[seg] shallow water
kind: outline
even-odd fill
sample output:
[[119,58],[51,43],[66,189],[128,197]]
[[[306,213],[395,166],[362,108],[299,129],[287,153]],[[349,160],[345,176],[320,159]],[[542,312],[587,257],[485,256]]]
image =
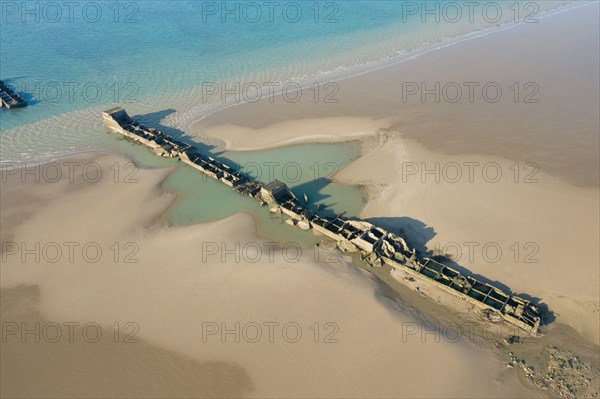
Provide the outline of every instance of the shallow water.
[[[298,20],[282,14],[283,6],[269,19],[265,13],[256,23],[249,10],[244,11],[244,2],[139,1],[125,3],[93,2],[101,8],[98,20],[92,15],[83,14],[83,6],[70,20],[66,9],[57,21],[50,7],[41,3],[32,4],[40,11],[27,14],[19,8],[15,11],[3,7],[0,28],[2,39],[0,77],[19,91],[31,103],[29,108],[0,113],[0,160],[41,159],[106,145],[99,135],[99,111],[116,104],[124,106],[135,114],[145,114],[170,109],[176,111],[166,119],[165,124],[185,128],[192,121],[233,103],[246,101],[254,95],[250,90],[237,90],[238,95],[207,95],[208,85],[226,83],[228,88],[253,82],[262,86],[261,94],[267,94],[266,84],[277,84],[275,94],[283,90],[283,82],[305,85],[324,84],[337,78],[373,68],[392,59],[409,58],[423,49],[439,47],[458,37],[486,29],[495,29],[497,24],[512,23],[515,17],[510,4],[501,3],[503,12],[498,23],[488,23],[478,12],[472,22],[466,17],[455,23],[448,22],[448,12],[428,18],[441,18],[439,23],[422,23],[422,13],[411,13],[402,2],[383,1],[295,2],[301,6]],[[206,9],[207,4],[238,8],[237,14],[213,14]],[[541,12],[563,2],[537,2]],[[435,2],[441,11],[450,1]],[[523,5],[519,20],[525,17]]]
[[[330,214],[346,212],[347,216],[357,216],[364,205],[364,198],[359,188],[336,183],[334,179],[334,173],[359,156],[359,144],[354,142],[335,144],[304,144],[262,151],[240,152],[224,152],[215,156],[251,177],[264,183],[277,179],[287,184],[303,204],[305,194],[309,201],[306,207],[314,209],[320,204],[327,206],[320,213]],[[266,207],[260,207],[255,200],[242,196],[221,183],[216,181],[189,167],[182,165],[169,177],[164,186],[168,190],[179,194],[178,201],[169,209],[168,216],[170,222],[178,225],[212,221],[224,218],[241,211],[252,214],[256,219],[261,221],[261,235],[282,242],[290,241],[306,243],[313,242],[309,233],[298,232],[291,227],[281,224],[286,219],[280,216],[270,215]]]
[[[226,83],[230,84],[295,82],[299,85],[325,82],[375,67],[385,60],[409,58],[420,50],[439,47],[453,39],[516,20],[508,5],[502,3],[502,17],[495,23],[486,22],[480,14],[472,21],[464,17],[457,23],[445,21],[449,15],[444,14],[440,23],[422,23],[422,12],[410,13],[402,2],[384,1],[301,2],[297,18],[278,10],[271,16],[257,19],[243,10],[244,2],[139,1],[126,3],[94,3],[101,14],[84,14],[81,8],[70,19],[67,13],[58,18],[46,3],[35,3],[33,13],[2,7],[0,77],[14,87],[30,104],[28,108],[0,112],[0,161],[45,161],[86,150],[109,149],[127,154],[143,167],[162,167],[178,164],[174,161],[159,159],[148,151],[107,134],[100,117],[102,110],[119,103],[146,124],[160,128],[179,127],[177,134],[184,135],[189,122],[231,104],[227,96],[206,97],[206,84]],[[226,152],[214,155],[238,163],[243,171],[265,183],[277,178],[287,183],[301,200],[307,194],[310,208],[326,204],[325,214],[346,212],[348,216],[357,216],[364,203],[360,189],[331,182],[332,175],[358,155],[358,143],[298,145],[266,151]],[[271,220],[267,213],[254,202],[186,167],[178,166],[164,186],[181,196],[167,216],[173,224],[187,224],[220,219],[240,211]],[[278,220],[261,226],[265,234],[274,237],[279,234]],[[539,11],[557,6],[557,2],[541,2]],[[454,2],[442,1],[435,4],[441,9]],[[224,14],[219,7],[231,7],[236,11]],[[208,4],[217,6],[216,14],[206,8]],[[247,99],[234,95],[234,103]]]
[[[314,211],[320,203],[326,207],[319,210],[319,214],[330,215],[346,212],[346,216],[358,216],[365,203],[364,197],[359,187],[345,185],[335,182],[335,173],[360,155],[360,142],[350,142],[330,144],[302,144],[260,151],[210,151],[211,155],[240,171],[246,175],[263,183],[268,183],[276,179],[286,183],[303,204],[305,192],[309,201],[305,206]],[[300,231],[283,223],[286,218],[278,215],[270,215],[267,207],[262,207],[253,199],[241,195],[225,185],[176,160],[158,157],[141,145],[128,142],[116,134],[108,134],[114,149],[130,158],[141,168],[155,168],[176,167],[163,184],[165,189],[177,195],[177,200],[169,209],[166,216],[170,224],[183,225],[219,220],[240,212],[250,213],[258,222],[260,235],[280,243],[293,242],[305,246],[318,241],[311,233]]]

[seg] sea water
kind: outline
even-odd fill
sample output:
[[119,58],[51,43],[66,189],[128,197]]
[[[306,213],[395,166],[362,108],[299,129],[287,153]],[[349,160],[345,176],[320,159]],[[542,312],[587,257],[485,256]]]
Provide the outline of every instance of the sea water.
[[166,118],[166,123],[184,129],[194,120],[236,102],[248,100],[247,96],[205,96],[214,84],[275,86],[281,91],[286,82],[301,85],[321,84],[392,62],[411,58],[418,54],[502,25],[536,21],[545,9],[561,6],[562,1],[530,2],[504,2],[482,1],[472,12],[465,2],[441,1],[285,1],[281,2],[152,0],[148,1],[96,1],[74,2],[29,2],[3,1],[0,10],[0,78],[18,90],[31,105],[25,109],[0,112],[0,161],[52,157],[68,152],[111,145],[105,138],[99,115],[101,110],[114,105],[124,106],[134,114],[146,114],[171,109],[175,111]]
[[[287,184],[303,206],[313,210],[319,209],[320,214],[329,215],[345,213],[346,216],[358,216],[364,204],[363,194],[355,187],[341,184],[335,181],[335,173],[345,166],[359,155],[360,147],[358,143],[349,142],[337,144],[304,144],[262,151],[234,152],[223,152],[215,156],[249,177],[266,184],[276,179]],[[293,233],[289,227],[281,225],[286,218],[279,215],[271,215],[253,199],[237,194],[230,188],[189,167],[178,167],[165,183],[164,187],[178,195],[178,199],[168,212],[167,216],[172,223],[180,225],[218,220],[240,212],[248,213],[261,222],[261,236],[278,241],[282,238],[306,245],[313,242],[310,235]]]
[[[175,225],[220,219],[241,210],[263,216],[256,203],[233,192],[227,187],[173,161],[155,160],[141,149],[107,133],[100,116],[102,110],[119,104],[151,126],[171,128],[183,137],[192,121],[247,99],[234,96],[206,98],[207,88],[225,84],[231,89],[235,84],[279,87],[292,81],[297,85],[321,84],[412,57],[480,32],[536,18],[545,10],[560,6],[562,2],[536,2],[538,9],[531,9],[528,2],[481,2],[479,11],[458,18],[452,7],[457,2],[345,1],[250,2],[246,1],[125,1],[53,2],[2,2],[0,12],[0,78],[17,90],[30,105],[26,108],[0,112],[0,162],[45,161],[83,151],[107,149],[125,153],[145,167],[177,166],[164,187],[179,194],[179,199],[169,212],[169,218]],[[335,183],[335,173],[358,155],[358,143],[296,145],[265,151],[218,153],[215,157],[232,160],[264,184],[275,178],[288,184],[301,200],[307,194],[310,206],[325,205],[324,213],[358,215],[364,203],[360,189]],[[463,2],[458,2],[461,14],[468,11]],[[496,4],[483,14],[484,3]],[[500,4],[500,18],[488,13],[496,11]]]

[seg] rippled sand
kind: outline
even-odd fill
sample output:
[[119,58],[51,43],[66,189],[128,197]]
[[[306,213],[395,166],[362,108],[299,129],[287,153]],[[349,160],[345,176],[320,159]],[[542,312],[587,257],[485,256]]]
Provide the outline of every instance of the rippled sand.
[[[2,186],[2,222],[5,227],[5,203],[10,207],[10,228],[3,228],[4,240],[19,243],[97,243],[109,255],[92,264],[75,252],[75,263],[62,258],[53,263],[46,254],[38,261],[24,261],[9,250],[2,266],[2,323],[42,323],[97,323],[103,327],[103,341],[91,344],[75,334],[75,342],[48,343],[49,333],[42,333],[40,343],[32,342],[33,337],[13,333],[2,346],[2,394],[12,396],[151,396],[355,397],[442,396],[479,397],[537,396],[521,384],[516,375],[488,353],[469,342],[453,343],[421,329],[419,320],[381,295],[374,280],[352,266],[349,259],[306,251],[295,262],[296,255],[277,249],[267,252],[265,240],[257,236],[253,219],[244,213],[216,222],[176,228],[165,225],[161,216],[174,199],[159,188],[169,170],[139,171],[139,183],[115,183],[110,175],[94,185],[78,180],[74,183],[23,184],[13,178]],[[115,262],[108,248],[114,243],[135,243],[139,249],[132,257],[137,263],[125,262],[125,256]],[[231,253],[223,259],[220,252],[208,256],[203,246],[209,243],[234,248],[236,242],[241,244],[239,263]],[[115,322],[128,334],[127,322],[139,327],[134,336],[138,343],[113,342]],[[238,343],[234,334],[206,335],[208,325],[234,329],[237,321],[241,326]],[[105,167],[124,160],[104,157],[95,161]],[[426,384],[417,384],[425,371],[437,376]],[[254,323],[261,326],[262,336],[255,342]],[[263,248],[261,260],[255,263],[256,248]],[[278,326],[270,339],[267,324]],[[28,198],[21,206],[15,198]]]

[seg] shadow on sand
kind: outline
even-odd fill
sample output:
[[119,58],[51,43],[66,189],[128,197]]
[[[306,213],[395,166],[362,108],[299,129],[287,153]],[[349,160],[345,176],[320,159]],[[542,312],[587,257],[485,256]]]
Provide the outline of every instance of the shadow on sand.
[[367,221],[383,228],[404,238],[411,249],[415,248],[420,259],[426,258],[430,258],[458,271],[463,275],[475,278],[480,281],[494,286],[502,290],[509,295],[515,295],[530,301],[539,308],[543,316],[543,321],[546,325],[552,323],[555,319],[554,313],[550,311],[547,305],[543,303],[541,298],[522,293],[513,292],[508,286],[499,281],[490,279],[482,275],[473,272],[446,256],[436,254],[427,248],[427,243],[433,239],[437,234],[434,228],[425,224],[419,220],[408,217],[377,217],[367,219]]
[[[468,269],[445,256],[436,254],[427,248],[427,243],[431,241],[437,234],[434,228],[416,219],[408,217],[373,217],[365,220],[371,223],[381,227],[404,238],[411,249],[415,248],[420,259],[431,258],[458,271],[463,275],[472,277],[480,281],[494,286],[502,290],[509,295],[515,295],[530,301],[539,308],[543,316],[543,323],[547,325],[555,321],[555,315],[539,297],[534,297],[527,294],[514,292],[507,286],[499,281],[491,280],[477,273],[473,273]],[[343,215],[335,212],[331,209],[336,203],[324,203],[332,197],[322,192],[324,188],[334,181],[322,177],[296,186],[292,190],[297,197],[301,205],[323,216],[331,217]],[[179,141],[192,146],[201,152],[215,158],[239,171],[240,167],[226,158],[219,158],[224,152],[213,152],[216,147],[195,141],[188,135],[179,129],[162,125],[160,121],[175,112],[172,108],[158,112],[134,116],[143,123],[155,127]],[[308,204],[303,200],[306,193],[309,199]]]
[[193,140],[193,138],[181,130],[176,128],[164,125],[160,122],[170,115],[177,111],[173,109],[168,109],[156,112],[132,116],[132,118],[137,120],[147,126],[156,128],[180,142],[192,146],[199,151],[212,157],[216,158],[223,152],[214,152],[216,146],[207,144]]

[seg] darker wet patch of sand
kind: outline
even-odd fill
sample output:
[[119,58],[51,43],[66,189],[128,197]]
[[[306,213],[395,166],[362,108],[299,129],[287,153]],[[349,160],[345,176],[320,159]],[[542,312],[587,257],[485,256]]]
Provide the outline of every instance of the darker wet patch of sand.
[[[114,342],[116,332],[108,326],[102,326],[103,335],[98,342],[88,342],[83,337],[82,324],[73,328],[72,343],[68,336],[67,320],[48,320],[35,308],[41,296],[39,286],[23,285],[0,290],[1,318],[4,333],[11,326],[34,330],[37,323],[41,332],[37,343],[35,334],[22,335],[20,331],[13,335],[3,335],[0,362],[1,396],[15,398],[71,398],[130,397],[161,398],[169,397],[188,398],[242,397],[253,391],[253,383],[245,370],[236,363],[213,361],[200,362],[150,344],[139,335],[128,338],[137,342],[123,342],[132,329],[118,331],[118,342]],[[56,328],[49,326],[43,334],[44,328],[54,322],[61,326],[62,336],[56,343]],[[94,341],[92,329],[88,339]]]
[[[306,96],[296,103],[285,102],[281,97],[235,106],[209,116],[195,124],[194,129],[198,134],[216,138],[231,139],[220,127],[247,126],[246,142],[261,138],[257,129],[263,129],[265,134],[274,134],[267,127],[291,120],[309,120],[313,118],[349,119],[363,117],[381,123],[380,128],[400,132],[404,137],[416,140],[430,149],[449,154],[483,154],[538,164],[544,171],[578,185],[598,185],[600,180],[600,140],[599,57],[598,4],[594,3],[549,16],[533,24],[525,24],[427,53],[413,60],[340,81],[335,103],[315,102]],[[408,84],[424,85],[429,89],[450,84],[462,87],[462,97],[456,104],[449,101],[455,95],[437,90],[439,101],[431,94],[424,97],[420,93],[404,97]],[[489,102],[483,95],[483,86],[496,83],[502,91],[499,102]],[[473,96],[474,102],[469,101],[468,81],[479,85]],[[492,90],[487,98],[493,98]]]

